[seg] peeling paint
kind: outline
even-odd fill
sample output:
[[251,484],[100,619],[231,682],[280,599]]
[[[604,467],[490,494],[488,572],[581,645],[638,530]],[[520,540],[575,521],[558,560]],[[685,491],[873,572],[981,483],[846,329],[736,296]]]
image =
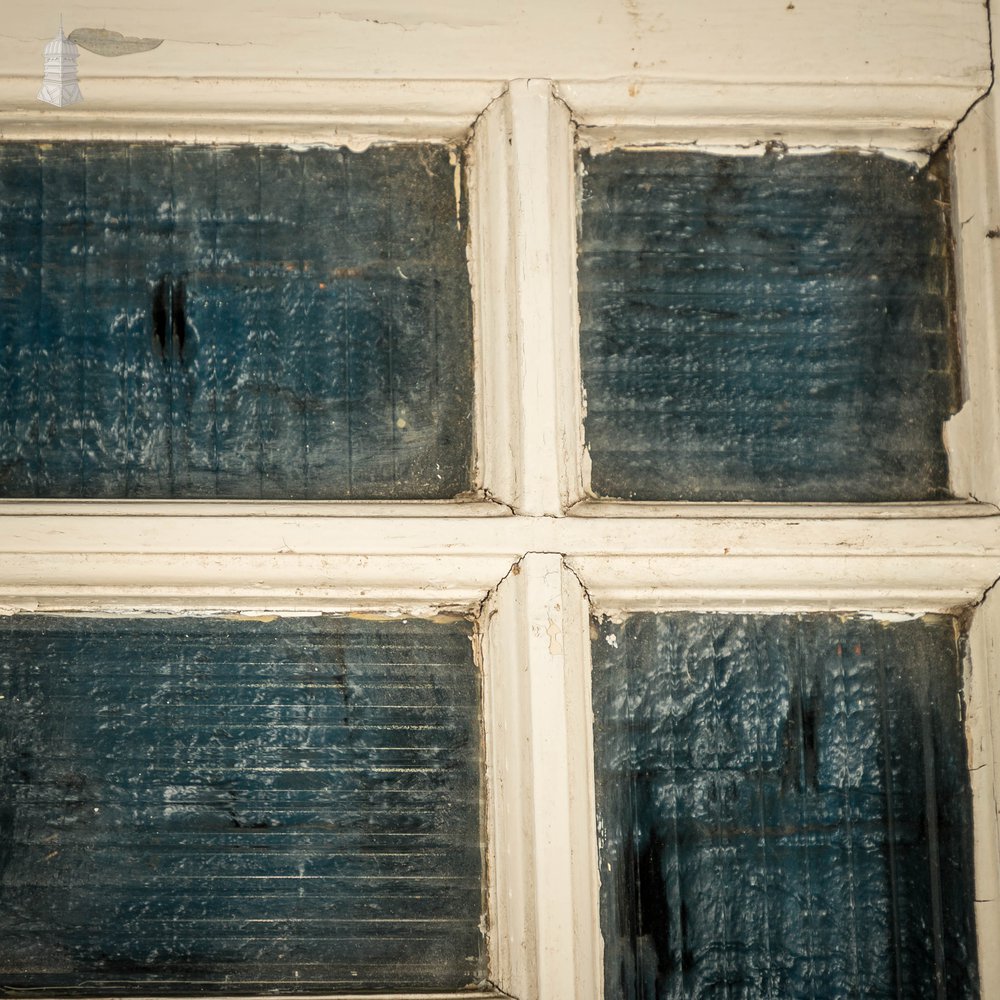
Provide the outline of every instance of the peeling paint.
[[556,620],[550,619],[546,632],[549,640],[549,653],[555,655],[562,655],[563,651],[562,642],[561,630]]
[[413,31],[424,27],[445,28],[456,30],[477,29],[495,27],[503,23],[493,18],[479,18],[466,16],[462,18],[452,17],[440,20],[426,17],[426,10],[408,10],[401,6],[398,10],[378,12],[382,16],[373,16],[374,12],[369,9],[361,9],[350,11],[341,10],[330,12],[341,20],[366,23],[382,26],[391,26],[406,31]]
[[462,227],[462,175],[463,169],[462,160],[457,151],[453,148],[449,150],[449,161],[453,168],[453,178],[455,202],[455,217],[456,229],[461,231]]
[[898,622],[918,620],[923,616],[920,612],[866,611],[859,611],[856,615],[857,618],[876,621],[889,622]]
[[942,424],[942,437],[949,464],[949,473],[951,489],[955,496],[963,496],[970,492],[974,469],[970,460],[976,454],[974,449],[968,446],[974,430],[975,418],[973,407],[968,401],[969,391],[967,386],[963,386],[965,403]]
[[[608,136],[603,131],[581,126],[577,135],[578,148],[596,156],[616,150],[659,152],[697,152],[720,156],[764,156],[773,151],[774,138],[756,138],[752,141],[740,142],[705,142],[695,139],[665,142],[657,140],[625,142],[615,135]],[[930,162],[930,156],[925,150],[888,147],[858,146],[850,144],[833,145],[801,142],[783,147],[782,156],[818,156],[847,152],[861,156],[879,156],[909,164],[919,171]],[[642,83],[633,82],[628,85],[628,96],[635,97],[642,93]],[[579,175],[583,176],[585,169],[579,169]]]
[[152,50],[160,46],[164,42],[162,38],[127,36],[119,32],[101,28],[85,28],[76,29],[68,35],[68,40],[95,54],[107,57],[115,57],[139,53]]

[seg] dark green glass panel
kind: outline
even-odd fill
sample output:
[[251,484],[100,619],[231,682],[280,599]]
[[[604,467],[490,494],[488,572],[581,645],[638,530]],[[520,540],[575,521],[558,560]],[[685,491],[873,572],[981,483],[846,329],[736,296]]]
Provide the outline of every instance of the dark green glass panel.
[[730,501],[891,501],[940,499],[950,495],[941,426],[958,405],[958,363],[955,342],[947,181],[936,164],[920,171],[901,161],[857,154],[729,157],[677,152],[618,151],[603,155],[584,155],[579,255],[582,369],[587,401],[586,435],[593,465],[592,486],[597,495],[645,500]]
[[402,145],[361,151],[260,146],[220,147],[154,144],[0,143],[0,497],[328,499],[451,497],[471,489],[473,392],[471,310],[463,220],[456,204],[454,152],[440,145]]
[[469,623],[384,622],[315,618],[263,622],[197,618],[116,620],[25,616],[0,620],[0,995],[418,991],[466,989],[484,979],[480,821],[480,697]]
[[622,624],[600,623],[593,644],[596,773],[607,1000],[762,1000],[872,998],[971,998],[977,996],[972,904],[971,808],[960,695],[960,641],[953,618],[937,617],[891,624],[829,615],[769,616],[676,613],[633,615]]

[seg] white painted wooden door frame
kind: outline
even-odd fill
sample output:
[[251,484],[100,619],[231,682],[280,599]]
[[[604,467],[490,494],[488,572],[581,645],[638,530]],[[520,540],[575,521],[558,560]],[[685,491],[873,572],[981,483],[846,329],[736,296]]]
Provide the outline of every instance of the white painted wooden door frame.
[[983,997],[1000,997],[1000,871],[997,842],[1000,600],[989,592],[1000,573],[1000,367],[996,298],[1000,216],[998,110],[991,96],[972,111],[953,137],[966,403],[948,438],[956,503],[874,505],[611,504],[588,498],[575,288],[575,145],[686,144],[753,150],[772,140],[795,147],[870,146],[913,157],[939,142],[955,123],[952,91],[916,86],[886,102],[861,89],[705,87],[651,87],[627,97],[618,83],[521,81],[505,84],[416,83],[410,89],[343,81],[332,90],[304,85],[293,95],[271,94],[271,108],[215,114],[198,90],[169,108],[127,109],[99,121],[79,116],[0,116],[4,136],[345,143],[423,139],[468,143],[471,222],[470,264],[476,309],[478,502],[457,503],[3,502],[0,506],[0,605],[6,613],[384,613],[405,616],[456,610],[476,615],[484,674],[490,967],[496,989],[524,1000],[602,997],[589,662],[589,615],[651,609],[860,612],[892,616],[937,611],[971,612],[968,728],[976,829],[976,902]]

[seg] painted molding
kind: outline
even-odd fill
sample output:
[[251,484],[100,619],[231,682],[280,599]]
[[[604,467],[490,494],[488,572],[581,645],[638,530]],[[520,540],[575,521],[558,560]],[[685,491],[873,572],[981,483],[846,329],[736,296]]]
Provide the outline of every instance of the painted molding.
[[131,553],[4,557],[3,584],[0,588],[0,609],[7,611],[135,610],[203,613],[233,611],[366,612],[399,616],[450,612],[469,613],[479,605],[490,586],[510,568],[510,557],[469,554],[416,557],[353,555],[249,555],[167,554],[144,556]]
[[567,107],[553,98],[550,82],[518,80],[486,110],[476,125],[470,149],[473,178],[471,264],[481,384],[480,421],[483,428],[482,473],[487,494],[511,506],[517,513],[559,515],[582,496],[580,464],[582,451],[575,245],[574,136]]
[[[506,88],[503,80],[255,78],[216,76],[188,78],[85,76],[86,101],[65,109],[50,107],[35,101],[39,77],[0,75],[0,137],[11,139],[226,141],[233,142],[274,141],[363,147],[377,141],[464,141],[477,117]],[[960,83],[900,82],[880,84],[709,81],[701,82],[652,80],[640,74],[605,80],[563,79],[553,86],[570,110],[582,144],[599,148],[622,145],[759,146],[776,141],[790,146],[871,148],[914,152],[934,149],[989,85],[988,73]],[[518,84],[540,92],[553,85],[541,80]]]
[[748,501],[717,503],[646,501],[627,501],[608,499],[587,499],[573,506],[567,513],[573,516],[593,518],[679,519],[707,519],[726,520],[735,519],[799,521],[805,519],[846,521],[857,520],[911,520],[926,522],[935,519],[990,517],[1000,512],[992,503],[961,500],[918,502],[864,503],[761,503]]
[[[990,82],[990,58],[986,8],[981,0],[833,0],[823,3],[726,0],[694,6],[650,0],[547,0],[544,4],[500,5],[479,0],[383,0],[378,6],[350,0],[320,10],[302,0],[288,0],[279,7],[177,0],[169,9],[146,0],[135,0],[126,7],[97,3],[81,7],[40,4],[7,5],[0,45],[0,119],[3,127],[76,129],[78,138],[116,118],[120,124],[152,129],[202,115],[199,135],[256,128],[247,115],[263,124],[306,112],[299,135],[321,137],[324,109],[336,118],[339,86],[366,88],[372,96],[359,115],[380,115],[396,90],[447,85],[476,105],[465,125],[498,93],[476,94],[481,82],[541,78],[563,81],[561,92],[585,125],[624,133],[669,128],[678,139],[750,141],[796,136],[795,142],[867,145],[890,129],[916,149],[952,126]],[[55,30],[62,8],[68,30],[90,26],[164,40],[155,50],[114,59],[81,52],[80,74],[85,100],[73,115],[49,116],[34,102],[42,72],[42,48]],[[406,114],[421,118],[426,113],[416,104]]]
[[957,516],[941,516],[935,504],[924,517],[918,504],[908,507],[909,517],[824,515],[792,504],[759,517],[737,504],[740,514],[731,513],[729,506],[670,517],[617,516],[527,517],[480,515],[480,511],[498,508],[460,505],[429,510],[421,516],[381,516],[373,510],[341,517],[334,511],[305,517],[293,504],[293,511],[245,512],[228,503],[182,504],[168,512],[156,501],[145,511],[140,505],[92,503],[84,513],[73,500],[64,513],[58,500],[42,503],[0,505],[0,558],[18,555],[134,554],[142,558],[162,554],[253,555],[350,555],[513,554],[515,558],[530,552],[557,552],[570,555],[719,557],[723,556],[841,556],[852,560],[895,555],[1000,561],[1000,515],[988,505],[962,505],[954,508]]
[[672,610],[762,612],[850,611],[893,613],[956,612],[981,599],[983,593],[996,579],[997,562],[992,558],[903,555],[840,556],[832,554],[794,556],[766,555],[695,558],[671,556],[624,557],[616,556],[570,556],[568,564],[578,574],[598,612],[613,614],[623,611]]
[[564,554],[601,610],[651,607],[875,610],[892,611],[949,610],[976,602],[1000,575],[1000,515],[956,504],[957,516],[853,517],[796,516],[794,507],[779,516],[545,517],[462,515],[458,504],[447,515],[395,517],[221,512],[227,505],[181,504],[177,514],[119,504],[70,505],[74,513],[56,513],[58,502],[0,506],[0,607],[29,609],[116,608],[172,608],[348,610],[474,609],[517,560],[529,553]]
[[362,149],[373,142],[398,141],[464,142],[477,115],[504,88],[501,82],[464,80],[363,80],[203,78],[183,79],[87,77],[85,103],[68,109],[52,108],[34,101],[35,78],[0,76],[0,137],[7,139],[37,139],[220,142],[282,142],[298,144],[323,144]]
[[997,176],[1000,163],[1000,134],[996,122],[1000,109],[995,92],[974,108],[955,134],[953,154],[953,226],[956,250],[964,406],[946,427],[953,492],[987,502],[1000,504],[1000,407],[996,398],[1000,384],[1000,341],[997,336],[1000,313],[998,286],[1000,282],[1000,183]]
[[745,146],[763,148],[767,142],[779,142],[791,147],[852,148],[932,152],[989,85],[989,74],[983,74],[972,87],[915,80],[866,85],[843,83],[792,81],[771,83],[750,81],[667,82],[641,79],[560,81],[557,91],[571,108],[583,144],[599,148],[639,145],[714,147]]
[[495,985],[519,1000],[571,1000],[600,997],[603,972],[599,920],[592,740],[593,717],[590,702],[589,614],[583,590],[554,554],[531,554],[522,559],[491,595],[483,610],[484,714],[487,744],[488,838],[493,850],[489,886],[493,924],[489,936],[491,967]]
[[996,947],[1000,929],[1000,808],[1000,770],[997,766],[997,740],[1000,721],[1000,688],[997,681],[1000,664],[1000,597],[994,591],[974,614],[969,633],[969,647],[964,680],[966,711],[965,726],[968,748],[973,807],[976,929],[979,943],[978,958],[981,997],[1000,997],[1000,952]]

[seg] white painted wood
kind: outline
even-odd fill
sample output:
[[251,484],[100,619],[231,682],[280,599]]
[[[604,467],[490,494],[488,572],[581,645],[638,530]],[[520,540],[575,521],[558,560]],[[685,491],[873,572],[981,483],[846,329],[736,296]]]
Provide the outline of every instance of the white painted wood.
[[568,1000],[600,997],[602,974],[599,928],[589,662],[589,617],[582,589],[555,554],[529,554],[515,566],[484,605],[485,724],[487,733],[488,819],[492,864],[490,875],[491,914],[490,949],[493,980],[499,988],[521,1000]]
[[431,516],[293,516],[223,513],[225,506],[182,504],[181,513],[127,512],[129,505],[89,505],[86,513],[53,513],[58,503],[4,506],[0,511],[0,607],[134,607],[293,608],[332,610],[394,610],[475,607],[514,561],[527,553],[566,553],[600,607],[733,607],[794,608],[950,609],[976,601],[1000,574],[1000,516],[860,517],[848,518],[786,517],[575,517]]
[[966,91],[928,77],[870,85],[808,78],[798,81],[714,80],[667,82],[637,76],[613,81],[586,79],[560,81],[558,91],[572,109],[582,143],[598,150],[619,146],[763,147],[767,142],[780,142],[791,147],[850,147],[905,151],[934,150],[989,82],[987,73],[977,87]]
[[[226,0],[177,0],[168,6],[152,0],[134,0],[127,4],[40,1],[33,4],[6,4],[0,46],[0,71],[34,81],[41,76],[41,49],[64,13],[66,28],[103,27],[129,35],[164,38],[162,46],[148,52],[112,59],[81,51],[80,75],[88,103],[97,78],[121,80],[111,100],[128,102],[132,77],[160,78],[169,90],[175,81],[241,78],[250,81],[281,79],[508,79],[529,78],[616,80],[625,88],[637,81],[657,79],[674,84],[838,84],[879,87],[882,100],[917,107],[920,99],[897,101],[889,91],[930,84],[954,90],[954,118],[986,83],[989,71],[984,4],[979,0],[714,0],[696,4],[675,0],[552,0],[531,4],[501,4],[476,0],[346,0],[322,6],[302,0],[252,5]],[[38,84],[20,100],[30,106]]]
[[[490,80],[323,80],[292,78],[251,79],[232,77],[205,79],[157,79],[141,77],[125,81],[115,75],[86,79],[86,101],[67,109],[53,108],[25,99],[26,88],[39,82],[33,77],[0,76],[0,137],[20,139],[168,140],[198,142],[280,142],[338,145],[361,149],[376,141],[464,141],[475,118],[504,85]],[[115,68],[131,57],[121,57]]]
[[557,515],[583,496],[580,467],[582,428],[576,295],[574,160],[573,134],[567,108],[553,98],[549,82],[517,80],[486,111],[476,125],[471,146],[471,168],[474,173],[471,260],[482,387],[483,479],[487,492],[520,513]]
[[[573,993],[555,995],[604,1000],[604,965],[603,940],[600,930],[600,878],[597,833],[596,790],[594,768],[591,656],[591,607],[585,591],[577,577],[563,563],[561,567],[559,604],[551,610],[561,630],[563,680],[562,703],[565,713],[565,733],[561,734],[565,742],[569,801],[567,818],[571,862],[574,949]],[[549,907],[559,905],[559,900],[547,897],[544,904]],[[560,969],[554,968],[551,975],[559,975]]]
[[946,557],[993,563],[1000,560],[1000,515],[985,505],[972,508],[982,516],[825,517],[793,507],[761,517],[724,514],[667,517],[617,516],[555,518],[463,515],[460,510],[422,516],[384,517],[373,511],[349,516],[243,512],[225,505],[179,504],[176,514],[155,503],[146,511],[119,504],[70,505],[70,512],[61,513],[60,501],[55,503],[0,506],[0,559],[13,555],[135,554],[140,557],[177,554],[243,555],[514,555],[544,551],[578,555],[654,555],[705,558],[720,556],[841,557]]
[[470,197],[469,269],[472,282],[475,348],[477,460],[476,481],[484,487],[487,497],[516,498],[520,489],[520,469],[515,447],[519,387],[511,309],[512,276],[509,257],[513,226],[507,144],[511,131],[510,103],[505,93],[490,104],[476,122],[467,150]]
[[3,558],[0,610],[140,609],[145,610],[295,610],[336,612],[361,611],[402,615],[443,611],[467,612],[478,606],[489,587],[510,567],[510,557],[469,553],[450,556],[263,554],[175,554],[108,553],[24,555]]
[[807,519],[834,521],[861,519],[894,519],[915,521],[927,524],[936,519],[995,516],[999,511],[993,504],[972,502],[964,500],[934,502],[864,503],[852,504],[834,503],[783,504],[742,501],[733,503],[708,503],[606,500],[588,499],[575,505],[568,514],[590,518],[704,518],[722,520],[745,518],[756,520],[773,518],[792,522]]
[[78,516],[136,518],[148,518],[165,516],[199,518],[256,518],[260,524],[264,518],[293,519],[348,519],[358,517],[385,519],[434,518],[507,517],[511,512],[502,505],[493,502],[469,500],[391,501],[344,501],[134,500],[116,501],[94,500],[43,500],[0,500],[0,517]]
[[975,885],[975,912],[981,997],[986,998],[1000,997],[1000,950],[996,947],[1000,936],[1000,827],[998,821],[1000,806],[1000,769],[997,765],[997,747],[1000,736],[1000,597],[994,591],[974,614],[969,633],[969,657],[966,665],[965,692],[967,717],[966,728],[973,807]]
[[996,504],[1000,503],[1000,406],[997,401],[1000,384],[1000,306],[997,287],[1000,280],[1000,130],[996,121],[1000,107],[993,93],[972,110],[955,134],[953,162],[954,192],[954,227],[956,240],[961,352],[963,357],[965,402],[962,411],[951,420],[946,432],[953,492]]
[[697,558],[678,556],[571,556],[567,562],[580,577],[596,609],[610,614],[625,610],[788,611],[954,612],[974,603],[996,579],[997,563],[992,559],[899,555],[845,557],[832,554],[825,556],[732,556]]
[[[379,141],[461,141],[476,117],[505,86],[498,80],[419,80],[262,78],[162,79],[154,77],[130,78],[126,89],[118,76],[87,78],[85,103],[62,109],[33,104],[26,96],[38,77],[0,75],[0,138],[43,139],[220,142],[274,141],[362,148]],[[987,84],[975,87],[770,83],[667,83],[638,76],[609,80],[566,80],[556,90],[571,108],[581,143],[599,150],[619,146],[761,147],[772,140],[794,147],[873,148],[890,151],[921,151],[935,148]]]
[[523,636],[517,608],[507,589],[499,590],[485,602],[480,619],[483,672],[483,716],[486,756],[486,838],[488,850],[487,881],[489,922],[487,934],[488,960],[492,982],[509,995],[527,999],[527,988],[537,981],[537,963],[532,945],[537,935],[535,916],[528,899],[535,892],[530,839],[530,785],[529,722],[522,710]]

